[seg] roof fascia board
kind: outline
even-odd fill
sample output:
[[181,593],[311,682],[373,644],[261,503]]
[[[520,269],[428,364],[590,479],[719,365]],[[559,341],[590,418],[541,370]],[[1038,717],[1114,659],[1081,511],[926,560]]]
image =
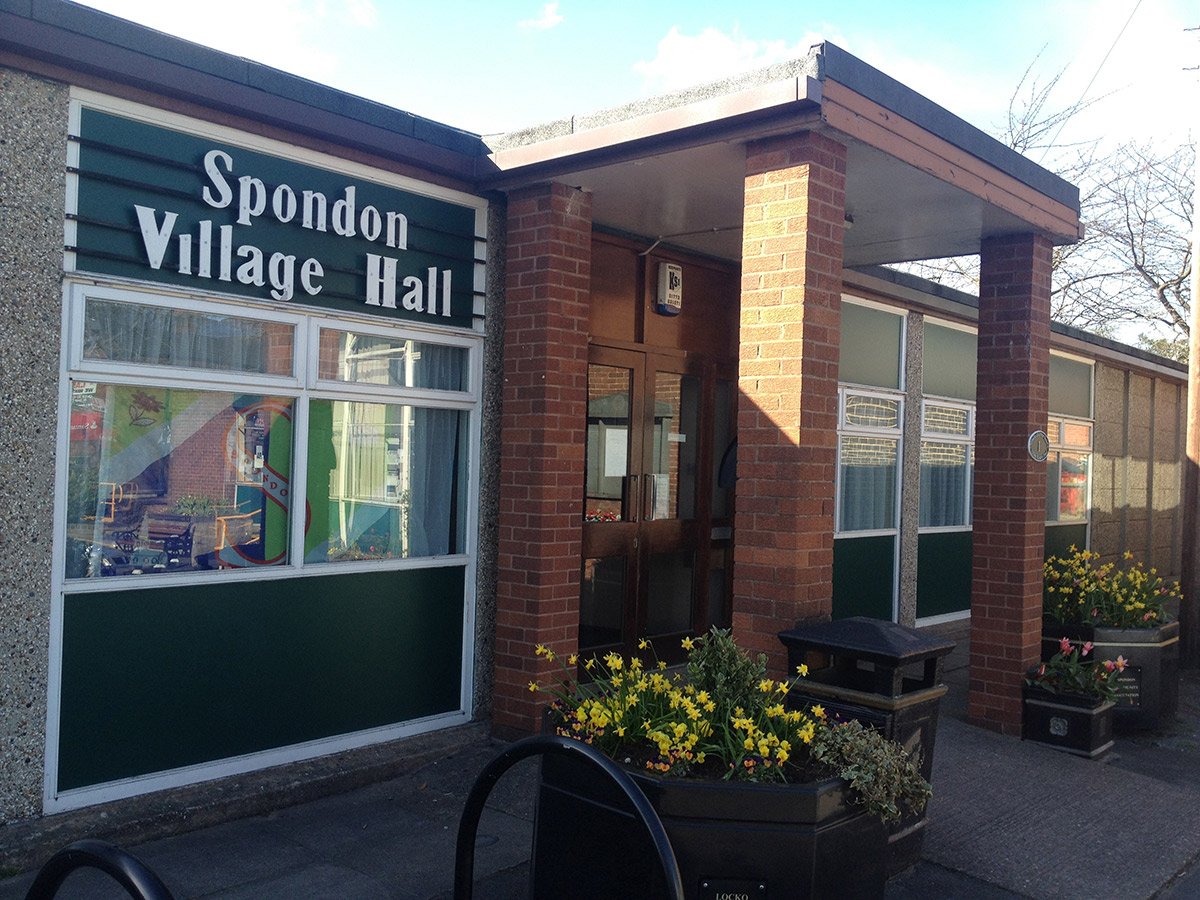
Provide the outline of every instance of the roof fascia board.
[[617,162],[721,140],[746,140],[819,124],[820,83],[811,77],[802,76],[756,86],[681,106],[661,110],[585,130],[554,135],[546,139],[492,151],[487,161],[495,174],[481,176],[486,187],[504,189],[561,173]]
[[1049,235],[1057,244],[1073,243],[1083,237],[1077,209],[1060,202],[918,125],[913,123],[844,85],[827,78],[823,86],[822,116],[830,127],[923,171],[1027,222],[1035,230]]
[[463,180],[473,177],[475,158],[484,151],[479,137],[265,66],[177,39],[99,12],[59,0],[0,0],[0,50],[11,54],[8,64],[42,74],[51,71],[86,75],[325,139],[347,143],[384,158],[400,160]]
[[1036,163],[922,95],[834,44],[826,42],[821,45],[820,59],[823,77],[843,85],[918,126],[923,130],[943,139],[997,169],[1006,173],[1061,204],[1078,209],[1079,195],[1077,187],[1061,177]]

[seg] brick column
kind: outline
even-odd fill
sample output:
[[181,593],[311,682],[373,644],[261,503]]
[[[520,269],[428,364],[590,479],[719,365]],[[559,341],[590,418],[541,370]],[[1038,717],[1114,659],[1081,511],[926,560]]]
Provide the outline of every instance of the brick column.
[[539,642],[565,654],[577,649],[587,393],[587,345],[591,250],[591,197],[587,193],[559,184],[546,184],[512,193],[508,201],[503,407],[501,417],[501,462],[493,725],[501,729],[531,733],[538,729],[545,697],[528,692],[528,682],[544,677],[551,668],[532,654]]
[[839,338],[845,204],[846,147],[820,135],[805,133],[751,143],[747,152],[742,269],[738,430],[738,474],[735,530],[734,631],[743,647],[768,653],[774,673],[783,674],[787,660],[776,634],[803,619],[827,617],[831,612]]
[[1019,734],[1021,719],[1021,683],[1025,670],[1038,660],[1040,651],[1046,479],[1046,464],[1032,461],[1026,445],[1031,432],[1046,429],[1048,405],[1050,270],[1052,245],[1044,238],[1027,234],[984,240],[981,250],[977,377],[977,414],[973,508],[974,548],[973,561],[969,717],[974,723],[1010,734]]

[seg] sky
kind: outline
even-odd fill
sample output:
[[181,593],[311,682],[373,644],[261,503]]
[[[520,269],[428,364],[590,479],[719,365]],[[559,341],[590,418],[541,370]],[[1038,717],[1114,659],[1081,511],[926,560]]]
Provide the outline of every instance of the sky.
[[991,134],[1003,129],[1009,102],[1028,69],[1027,87],[1059,77],[1050,104],[1062,108],[1084,98],[1097,101],[1068,124],[1057,142],[1183,141],[1200,130],[1188,111],[1200,111],[1200,72],[1185,70],[1200,64],[1200,30],[1200,7],[1192,0],[849,0],[822,4],[753,0],[747,3],[705,0],[643,2],[564,0],[497,0],[470,3],[451,0],[207,0],[203,5],[167,0],[88,0],[86,5],[481,135],[501,132],[619,104],[804,55],[812,44],[827,39]]

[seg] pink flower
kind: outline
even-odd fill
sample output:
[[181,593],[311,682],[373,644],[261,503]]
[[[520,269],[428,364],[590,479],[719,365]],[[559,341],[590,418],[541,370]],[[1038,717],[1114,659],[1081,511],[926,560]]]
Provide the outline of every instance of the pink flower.
[[1071,641],[1065,636],[1060,639],[1060,652],[1065,654],[1070,652],[1072,648]]
[[1111,660],[1105,660],[1103,664],[1106,671],[1112,673],[1116,668],[1116,664]]
[[1120,654],[1115,662],[1115,666],[1118,672],[1123,672],[1127,666],[1129,662],[1123,658]]
[[1091,652],[1094,647],[1094,642],[1088,641],[1083,644],[1082,651],[1082,656],[1086,656]]

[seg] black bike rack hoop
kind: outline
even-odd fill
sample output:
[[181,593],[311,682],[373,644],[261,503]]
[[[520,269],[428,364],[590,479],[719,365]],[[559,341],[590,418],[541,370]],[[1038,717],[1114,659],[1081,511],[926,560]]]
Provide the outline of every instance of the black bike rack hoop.
[[99,840],[85,839],[73,843],[54,854],[40,869],[24,900],[53,900],[66,877],[80,868],[97,868],[116,880],[134,900],[174,900],[173,895],[155,873],[137,858],[123,849]]
[[643,792],[626,771],[591,746],[569,738],[553,735],[538,735],[521,740],[506,748],[488,763],[476,779],[466,799],[458,831],[455,863],[454,900],[473,900],[474,855],[478,825],[488,796],[501,776],[515,764],[529,757],[556,754],[583,760],[599,769],[618,785],[632,805],[636,815],[649,832],[666,881],[668,900],[684,900],[682,881],[675,855],[662,822]]

